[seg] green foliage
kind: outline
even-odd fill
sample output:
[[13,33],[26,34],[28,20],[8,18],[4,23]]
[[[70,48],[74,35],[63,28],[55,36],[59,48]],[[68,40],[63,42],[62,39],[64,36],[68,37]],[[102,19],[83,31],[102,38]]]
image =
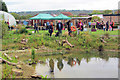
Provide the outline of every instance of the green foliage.
[[91,21],[93,22],[95,20],[100,21],[101,20],[100,17],[95,16],[91,18],[93,19]]
[[25,15],[27,16],[22,15],[22,16],[16,13],[11,13],[15,18],[16,19],[20,20],[21,19],[28,19],[32,17],[32,15]]
[[17,20],[21,19],[19,14],[15,13],[10,13],[16,18],[14,19],[19,19]]
[[2,78],[15,78],[16,77],[14,72],[12,72],[12,68],[11,65],[10,67],[7,63],[2,66],[4,66],[3,69],[2,74]]
[[2,11],[8,12],[7,6],[6,6],[5,2],[1,1],[0,2],[0,6],[2,3]]
[[24,27],[21,28],[17,31],[13,32],[16,34],[23,34],[23,33],[27,34],[28,32],[28,30]]
[[41,74],[42,79],[45,78],[47,78],[47,74],[45,77],[42,75]]
[[[2,29],[2,39],[3,37],[4,36],[7,34],[8,34],[8,26],[3,20],[2,22],[2,26],[0,26]],[[0,23],[1,23],[1,22],[0,21]]]
[[32,49],[31,57],[33,61],[35,58],[35,49]]
[[101,14],[103,13],[97,10],[93,10],[92,14]]
[[104,9],[103,14],[112,14],[112,10],[105,10]]

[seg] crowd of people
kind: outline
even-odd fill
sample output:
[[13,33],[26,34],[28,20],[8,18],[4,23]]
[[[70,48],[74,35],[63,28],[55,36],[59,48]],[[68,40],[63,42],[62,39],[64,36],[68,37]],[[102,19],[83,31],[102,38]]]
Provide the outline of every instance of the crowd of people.
[[[70,20],[69,20],[65,23],[64,24],[60,21],[62,20],[58,20],[58,22],[56,24],[52,22],[48,22],[43,26],[46,26],[46,28],[49,32],[50,36],[52,36],[53,31],[54,33],[54,29],[58,30],[57,34],[56,32],[56,36],[60,36],[58,35],[62,34],[62,30],[63,30],[67,29],[68,31],[69,36],[72,32],[77,31],[77,35],[81,34],[80,33],[80,31],[84,31],[84,29],[87,24],[87,22],[83,22],[80,20],[79,22],[78,20],[75,26],[73,26],[73,22]],[[92,21],[94,22],[89,21],[88,24],[89,28],[94,29],[92,28],[97,29],[103,29],[105,31],[113,31],[114,24],[113,20],[112,22],[107,21],[106,24],[104,21],[98,22],[100,21]],[[39,32],[39,28],[38,27],[39,23],[35,22],[34,26],[35,32],[36,34],[36,31]],[[93,27],[92,23],[96,23],[95,24]]]

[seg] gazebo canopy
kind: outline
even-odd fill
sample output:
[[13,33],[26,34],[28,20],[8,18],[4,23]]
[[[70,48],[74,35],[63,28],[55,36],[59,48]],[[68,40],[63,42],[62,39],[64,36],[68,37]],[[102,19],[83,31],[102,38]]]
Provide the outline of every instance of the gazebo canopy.
[[53,18],[56,20],[66,20],[73,19],[69,17],[62,14],[59,15]]
[[48,14],[40,14],[42,13],[39,14],[36,16],[29,19],[33,20],[50,20],[54,18],[52,15]]

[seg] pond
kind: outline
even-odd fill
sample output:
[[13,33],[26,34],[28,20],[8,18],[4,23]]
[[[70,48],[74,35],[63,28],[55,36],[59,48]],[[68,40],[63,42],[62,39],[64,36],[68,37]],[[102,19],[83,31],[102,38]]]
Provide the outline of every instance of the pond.
[[48,76],[48,78],[118,78],[118,67],[119,59],[115,56],[111,55],[113,56],[109,55],[114,53],[107,52],[109,53],[107,54],[102,54],[101,56],[101,53],[91,54],[92,53],[88,54],[86,54],[82,53],[84,54],[77,53],[66,55],[56,56],[40,57],[39,61],[40,60],[42,60],[46,63],[38,63],[35,65],[33,65],[35,69],[36,74],[39,75]]

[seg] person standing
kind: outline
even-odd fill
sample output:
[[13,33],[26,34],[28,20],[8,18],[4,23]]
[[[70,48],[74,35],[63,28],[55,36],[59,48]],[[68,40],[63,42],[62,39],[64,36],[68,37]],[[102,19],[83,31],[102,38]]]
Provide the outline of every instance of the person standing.
[[50,23],[49,22],[45,23],[47,24],[47,27],[46,29],[47,31],[50,25]]
[[62,34],[63,25],[60,20],[59,20],[57,24],[57,28],[58,32]]
[[81,30],[80,22],[79,21],[77,28],[78,28],[77,30],[77,34],[78,36]]
[[35,22],[34,26],[35,30],[35,34],[37,30],[38,34],[39,33],[38,28],[38,24],[39,23]]
[[113,31],[114,24],[113,19],[111,23],[112,31]]
[[10,25],[9,27],[9,22],[7,22],[8,25],[8,29],[11,30]]
[[107,21],[106,24],[106,31],[108,31],[109,27],[109,21]]
[[53,23],[51,22],[49,26],[49,28],[50,38],[52,35],[53,31],[54,27],[53,29]]
[[102,23],[103,27],[102,27],[105,32],[106,27],[104,22],[102,20]]
[[72,32],[71,29],[71,21],[70,20],[65,24],[67,24],[68,32],[69,36]]
[[81,30],[82,32],[84,30],[83,25],[83,24],[80,20],[80,24]]

